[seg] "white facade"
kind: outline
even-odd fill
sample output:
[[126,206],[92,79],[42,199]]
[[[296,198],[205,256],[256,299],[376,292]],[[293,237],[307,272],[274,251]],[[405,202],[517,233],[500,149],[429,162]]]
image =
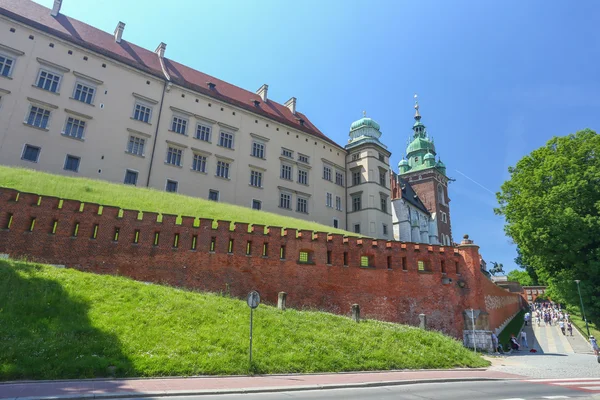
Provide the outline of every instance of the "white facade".
[[396,199],[391,202],[392,204],[394,239],[399,241],[432,244],[439,244],[437,229],[437,224],[435,220],[435,214],[433,217],[429,214],[411,204],[404,199]]

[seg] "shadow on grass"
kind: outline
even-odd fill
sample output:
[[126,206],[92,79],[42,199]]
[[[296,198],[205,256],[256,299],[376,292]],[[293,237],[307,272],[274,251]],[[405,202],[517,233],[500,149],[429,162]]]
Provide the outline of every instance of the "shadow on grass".
[[[84,300],[71,296],[61,284],[36,272],[41,268],[34,264],[0,261],[0,340],[2,351],[0,351],[0,380],[93,378],[115,376],[133,376],[135,372],[131,363],[121,350],[121,344],[114,334],[104,332],[92,326],[88,313],[90,307]],[[68,279],[64,285],[73,284]]]

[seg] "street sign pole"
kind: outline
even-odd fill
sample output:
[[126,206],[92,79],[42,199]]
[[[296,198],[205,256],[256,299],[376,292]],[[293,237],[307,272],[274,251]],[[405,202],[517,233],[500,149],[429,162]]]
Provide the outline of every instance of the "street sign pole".
[[250,345],[249,356],[250,366],[252,363],[252,343],[253,339],[252,335],[253,331],[253,308],[250,308]]
[[256,291],[251,291],[247,297],[247,303],[250,308],[250,316],[249,351],[249,356],[250,368],[252,368],[252,355],[253,333],[253,310],[259,306],[260,302],[260,294]]

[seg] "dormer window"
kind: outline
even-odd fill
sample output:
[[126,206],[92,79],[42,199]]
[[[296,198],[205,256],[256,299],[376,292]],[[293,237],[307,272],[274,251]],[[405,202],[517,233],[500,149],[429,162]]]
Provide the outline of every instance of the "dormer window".
[[418,161],[418,157],[415,157],[415,163],[419,162]]

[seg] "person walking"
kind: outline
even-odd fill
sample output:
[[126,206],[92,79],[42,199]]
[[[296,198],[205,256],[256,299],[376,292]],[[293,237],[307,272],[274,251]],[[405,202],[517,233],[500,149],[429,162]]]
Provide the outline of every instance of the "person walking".
[[567,324],[567,329],[571,337],[572,335],[573,337],[573,329],[572,325],[570,321],[568,321]]
[[521,332],[521,345],[523,345],[527,348],[529,348],[527,340],[527,335],[525,331],[523,329]]
[[528,311],[526,314],[525,312],[524,318],[525,326],[527,326],[530,319],[530,314]]
[[600,350],[597,342],[594,336],[591,335],[589,338],[592,349],[597,357],[598,362],[600,363],[600,356],[599,352]]
[[565,335],[565,325],[564,321],[560,320],[559,322],[559,326],[563,335]]
[[493,332],[492,331],[491,336],[492,343],[494,350],[494,352],[497,353],[498,351],[498,339],[497,335]]

